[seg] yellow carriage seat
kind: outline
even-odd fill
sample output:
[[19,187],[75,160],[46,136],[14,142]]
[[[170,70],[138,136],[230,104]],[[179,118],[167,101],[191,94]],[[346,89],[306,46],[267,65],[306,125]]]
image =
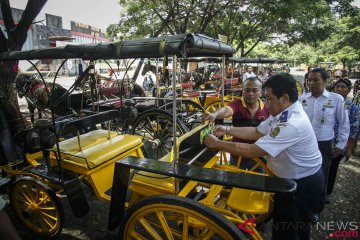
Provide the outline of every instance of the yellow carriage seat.
[[143,137],[125,134],[122,135],[116,132],[100,129],[75,137],[65,140],[59,143],[60,150],[62,159],[68,163],[72,162],[77,165],[84,166],[82,167],[93,169],[109,160],[113,159],[123,153],[134,148],[142,145],[142,138]]
[[231,192],[227,201],[227,206],[234,210],[245,213],[252,214],[263,214],[268,212],[269,210],[269,204],[271,193],[251,190],[245,189],[233,188]]
[[[134,173],[129,189],[135,193],[139,196],[144,197],[160,194],[175,194],[175,178],[153,173],[142,171]],[[170,154],[166,154],[163,158],[159,159],[159,161],[163,161],[170,162]]]

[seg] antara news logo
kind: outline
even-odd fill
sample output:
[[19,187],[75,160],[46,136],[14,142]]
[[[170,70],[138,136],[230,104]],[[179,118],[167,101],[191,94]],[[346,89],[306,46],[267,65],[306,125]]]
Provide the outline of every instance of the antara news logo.
[[323,230],[330,231],[329,238],[330,239],[334,238],[335,239],[339,238],[346,239],[346,238],[353,239],[357,239],[359,236],[359,227],[358,222],[354,221],[343,221],[339,220],[341,221],[330,221],[318,222],[315,226],[317,230],[321,231]]

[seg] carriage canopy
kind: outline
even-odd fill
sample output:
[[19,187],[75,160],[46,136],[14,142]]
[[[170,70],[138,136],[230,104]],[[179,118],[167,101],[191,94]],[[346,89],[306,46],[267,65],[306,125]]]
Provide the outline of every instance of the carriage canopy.
[[0,55],[0,60],[21,60],[75,58],[79,58],[91,60],[102,59],[115,59],[136,58],[140,58],[144,57],[149,58],[155,58],[162,57],[165,55],[175,55],[179,57],[214,56],[230,56],[234,53],[234,49],[230,46],[222,43],[215,39],[207,36],[196,34],[179,34],[181,35],[165,36],[145,39],[127,40],[121,42],[75,45],[67,45],[62,47],[37,49],[25,51],[14,51],[2,53]]

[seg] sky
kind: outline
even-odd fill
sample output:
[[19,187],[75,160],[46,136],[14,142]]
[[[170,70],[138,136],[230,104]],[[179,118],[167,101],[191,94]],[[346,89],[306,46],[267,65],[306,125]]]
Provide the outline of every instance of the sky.
[[[45,19],[45,13],[51,14],[63,17],[63,27],[66,29],[70,29],[70,21],[74,21],[79,22],[99,28],[105,30],[110,24],[114,23],[118,23],[120,10],[119,0],[48,0],[44,7],[36,19],[37,21]],[[24,9],[28,0],[10,0],[10,5],[15,8]],[[353,4],[360,7],[360,0],[354,0]]]
[[[63,17],[63,29],[70,29],[70,21],[80,22],[89,25],[99,28],[105,31],[108,26],[113,23],[118,23],[120,10],[119,0],[48,0],[40,13],[36,19],[37,21],[45,19],[45,13]],[[25,9],[28,0],[10,0],[10,6],[16,8],[21,9]]]

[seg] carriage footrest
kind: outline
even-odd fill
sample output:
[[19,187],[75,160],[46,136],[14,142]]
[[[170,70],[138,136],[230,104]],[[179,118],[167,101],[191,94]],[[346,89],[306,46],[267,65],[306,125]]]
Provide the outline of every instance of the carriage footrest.
[[244,189],[233,188],[227,201],[227,206],[235,210],[251,214],[263,214],[268,212],[269,210],[270,193],[268,192],[256,191],[252,190]]
[[74,216],[78,217],[82,217],[86,215],[89,211],[89,207],[88,202],[84,194],[81,184],[80,179],[76,178],[69,181],[64,182],[63,186],[65,191],[67,195],[68,200],[74,215]]

